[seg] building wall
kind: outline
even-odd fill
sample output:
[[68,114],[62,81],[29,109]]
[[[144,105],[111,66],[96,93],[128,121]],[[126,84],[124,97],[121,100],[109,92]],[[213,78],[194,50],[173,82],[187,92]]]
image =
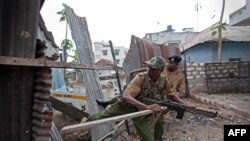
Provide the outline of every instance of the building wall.
[[[203,43],[193,46],[195,47],[189,48],[190,49],[184,51],[184,52],[186,56],[187,62],[204,63],[208,63],[217,62],[217,48],[215,42],[205,42],[207,43]],[[250,42],[223,42],[222,51],[222,61],[229,61],[229,58],[241,58],[241,61],[250,61],[250,54],[249,56],[250,48]]]
[[[110,47],[108,42],[94,42],[94,46],[95,62],[99,61],[101,59],[105,59],[110,61],[113,62],[113,58],[112,56]],[[117,79],[111,79],[107,80],[104,80],[100,81],[100,83],[103,88],[102,88],[105,95],[105,99],[109,99],[115,96],[120,94],[119,90],[118,85]],[[118,51],[119,49],[119,54],[115,55],[116,60],[119,60],[119,62],[117,65],[117,66],[122,67],[122,64],[126,56],[127,52],[127,49],[128,48],[115,46],[113,44],[114,52],[115,54],[117,49]],[[101,76],[115,76],[115,70],[98,70],[98,75]],[[121,86],[123,89],[123,87],[126,83],[126,78],[120,76],[124,74],[125,73],[121,70],[119,70]],[[103,51],[106,51],[107,53],[108,54],[104,55]]]
[[196,32],[192,32],[188,31],[190,32],[164,32],[152,33],[148,33],[144,36],[147,38],[153,41],[154,43],[159,44],[163,44],[167,45],[172,44],[178,46],[179,46],[179,44],[185,41],[189,38],[198,33]]
[[205,72],[205,68],[204,63],[187,63],[187,76],[189,87],[189,91],[192,92],[203,92],[207,91],[206,78]]
[[250,91],[250,81],[249,62],[243,61],[245,62],[234,62],[212,63],[187,63],[187,76],[189,87],[189,91],[192,93],[200,92],[215,93],[245,93]]
[[229,25],[232,26],[249,26],[250,24],[250,0],[246,0],[246,5],[241,8],[238,10],[234,12],[229,15]]
[[214,54],[215,46],[214,48],[214,43],[209,42],[211,43],[206,43],[195,45],[194,47],[190,48],[189,49],[184,51],[184,54],[185,52],[187,62],[196,62],[194,63],[203,62],[201,63],[208,62],[213,62]]
[[227,42],[222,44],[224,45],[222,46],[226,46],[222,48],[223,55],[222,56],[222,60],[227,61],[229,61],[229,58],[241,58],[241,61],[250,61],[250,42]]
[[[94,42],[94,50],[95,58],[95,62],[99,61],[101,59],[105,59],[109,60],[113,62],[113,58],[112,56],[110,47],[108,42]],[[120,47],[116,46],[113,45],[114,51],[115,51],[114,53],[117,51],[115,50],[119,50],[119,55],[114,54],[116,55],[115,56],[116,60],[119,60],[119,63],[117,65],[120,67],[122,67],[122,64],[127,53],[127,48],[119,46]],[[108,54],[104,55],[103,51],[107,51],[107,53]]]

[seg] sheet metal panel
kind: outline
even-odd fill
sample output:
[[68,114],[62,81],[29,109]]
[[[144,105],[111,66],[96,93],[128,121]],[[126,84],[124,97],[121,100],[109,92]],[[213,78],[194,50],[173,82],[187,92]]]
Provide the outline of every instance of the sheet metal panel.
[[[25,67],[15,67],[0,66],[0,87],[1,85],[0,94],[0,118],[1,122],[0,131],[0,139],[6,141],[12,140],[27,141],[31,140],[31,126],[32,98],[33,70],[33,69]],[[40,6],[40,0],[27,0],[23,1],[17,0],[1,0],[0,5],[0,56],[10,56],[28,58],[35,58],[35,49],[36,35],[38,24],[38,18]]]
[[135,36],[132,36],[131,38],[131,42],[130,47],[128,51],[127,55],[124,60],[123,64],[123,68],[126,73],[128,73],[135,69],[137,69],[145,66],[147,66],[142,63],[147,60],[148,60],[153,57],[159,55],[166,59],[170,56],[175,55],[179,55],[180,53],[180,51],[178,47],[171,45],[167,46],[167,45],[160,44],[156,44],[151,41],[147,39],[141,39]]
[[[94,56],[92,48],[92,43],[90,38],[90,34],[88,30],[88,27],[86,18],[77,16],[74,12],[73,9],[66,5],[64,5],[67,13],[68,17],[69,26],[71,30],[72,37],[74,41],[78,51],[79,59],[80,63],[85,64],[94,64]],[[99,108],[96,102],[95,103],[96,98],[104,98],[104,95],[101,89],[100,81],[96,70],[81,70],[84,80],[86,87],[86,91],[88,98],[88,104],[90,115],[92,115],[96,113],[98,113],[102,110],[103,110],[100,105]],[[109,125],[103,125],[95,128],[91,128],[92,140],[97,140],[107,134],[112,128],[112,124],[107,124]]]

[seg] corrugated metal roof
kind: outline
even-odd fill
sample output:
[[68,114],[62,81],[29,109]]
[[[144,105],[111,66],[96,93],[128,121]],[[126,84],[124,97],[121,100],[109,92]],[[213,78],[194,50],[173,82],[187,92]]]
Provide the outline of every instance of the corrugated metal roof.
[[106,59],[101,59],[94,64],[96,65],[109,65],[113,66],[115,64],[111,61]]
[[[114,63],[112,61],[105,59],[101,59],[95,63],[95,65],[106,66],[114,66]],[[121,67],[117,66],[118,69],[123,69]]]
[[41,39],[39,38],[44,38],[44,40],[46,40],[50,42],[51,43],[51,47],[58,48],[58,47],[55,42],[54,39],[53,34],[52,36],[52,32],[48,31],[45,25],[45,23],[40,13],[39,18],[39,28],[43,33],[43,35],[39,35],[38,33],[38,38]]
[[[224,41],[250,41],[250,26],[226,26],[226,30],[222,31],[222,37]],[[185,50],[190,48],[200,43],[203,43],[209,41],[217,41],[218,35],[216,36],[212,36],[211,33],[212,33],[211,28],[215,26],[216,24],[213,25],[203,31],[192,37],[185,42],[180,45],[180,49],[181,48]]]
[[50,57],[54,54],[60,55],[59,54],[59,48],[56,44],[54,40],[54,38],[51,32],[47,30],[47,29],[44,22],[42,17],[40,13],[39,18],[39,23],[37,37],[39,39],[46,42],[46,47],[47,47],[45,51],[46,56]]
[[144,65],[143,62],[157,55],[159,55],[166,59],[170,56],[178,54],[180,54],[180,51],[178,47],[171,45],[165,45],[161,44],[161,45],[153,43],[151,40],[144,38],[146,39],[141,39],[133,35],[132,34],[130,47],[129,49],[126,58],[124,59],[123,66],[124,71],[127,73],[131,72],[132,70],[140,68],[145,66]]

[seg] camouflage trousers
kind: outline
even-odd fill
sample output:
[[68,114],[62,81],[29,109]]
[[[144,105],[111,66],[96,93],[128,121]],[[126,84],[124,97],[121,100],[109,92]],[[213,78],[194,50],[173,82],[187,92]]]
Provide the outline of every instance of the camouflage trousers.
[[[137,132],[140,138],[140,141],[153,141],[157,140],[159,141],[163,141],[162,137],[164,130],[164,126],[163,117],[162,115],[156,123],[154,129],[154,133],[152,133],[150,127],[150,123],[148,120],[147,116],[145,117],[140,117],[134,118],[132,119]],[[119,101],[118,101],[113,104],[106,110],[98,114],[93,115],[88,118],[88,121],[92,121],[107,118],[122,115],[127,114],[139,111],[136,109],[131,107],[125,106]]]

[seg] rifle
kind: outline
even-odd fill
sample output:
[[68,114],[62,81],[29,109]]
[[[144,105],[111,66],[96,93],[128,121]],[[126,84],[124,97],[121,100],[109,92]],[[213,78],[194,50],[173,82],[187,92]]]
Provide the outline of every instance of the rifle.
[[174,102],[170,100],[167,100],[159,101],[147,98],[143,98],[143,103],[148,104],[158,104],[162,106],[166,106],[169,110],[174,111],[178,112],[177,113],[176,118],[178,119],[182,119],[184,115],[185,112],[190,112],[188,113],[203,115],[207,117],[214,118],[216,117],[218,113],[217,111],[215,112],[199,109],[191,107],[186,106],[182,104]]

